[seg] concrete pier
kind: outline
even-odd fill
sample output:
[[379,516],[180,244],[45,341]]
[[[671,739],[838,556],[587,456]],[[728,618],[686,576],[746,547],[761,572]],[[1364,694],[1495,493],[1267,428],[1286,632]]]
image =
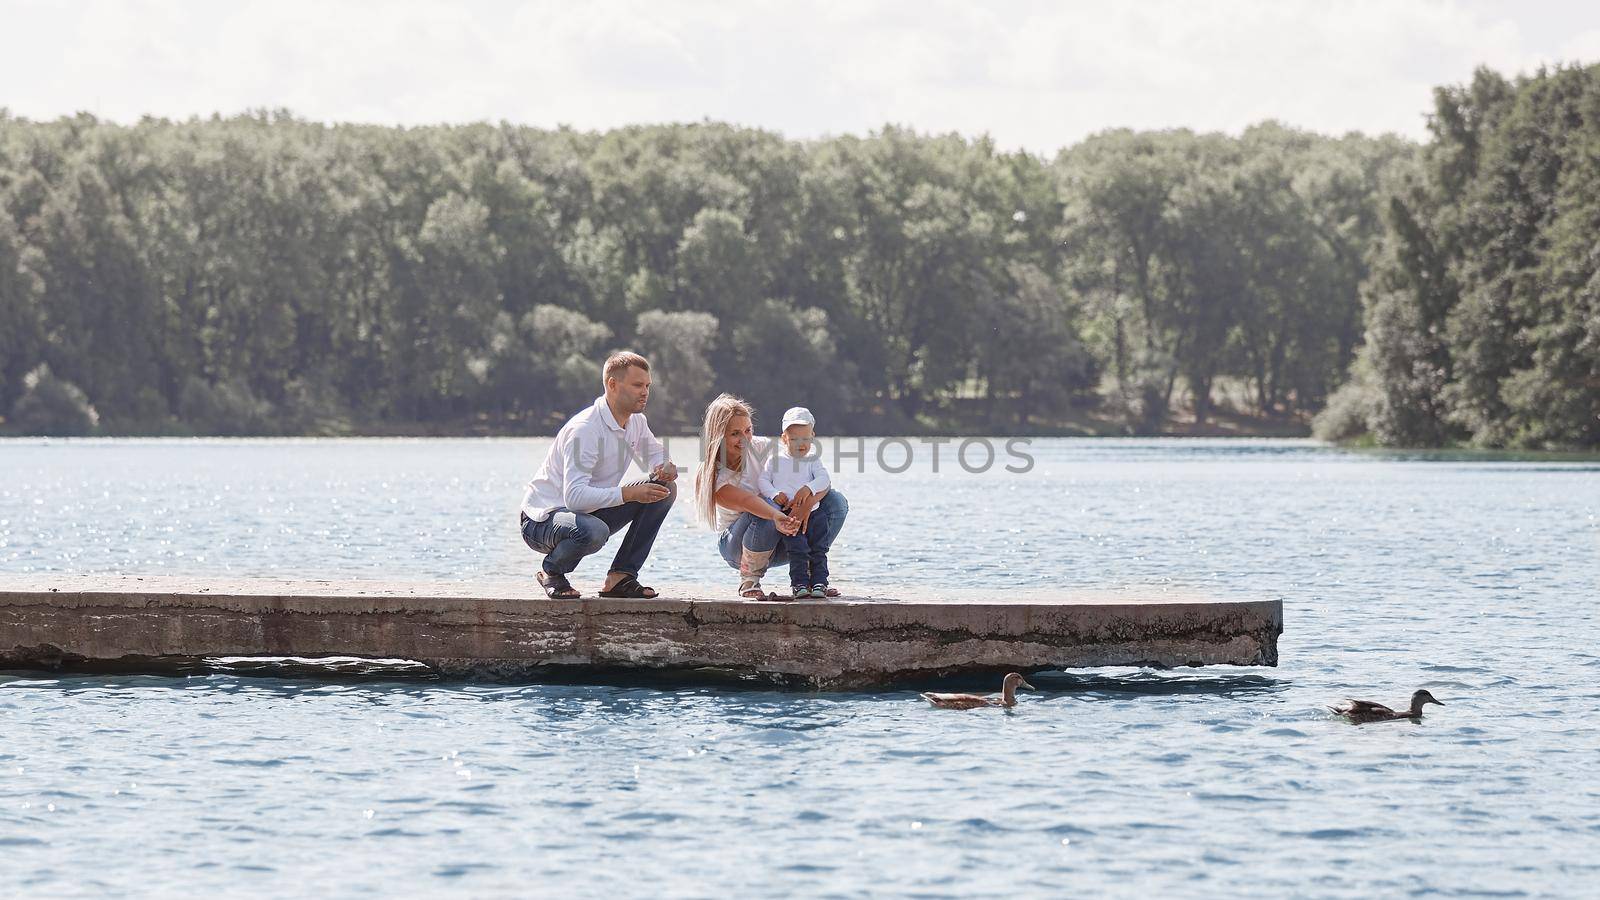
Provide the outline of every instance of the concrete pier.
[[1222,600],[1159,593],[1093,592],[970,594],[940,590],[936,596],[854,596],[825,601],[761,602],[731,598],[727,586],[650,600],[549,600],[534,582],[425,584],[346,581],[285,581],[206,578],[55,576],[0,576],[0,668],[59,668],[87,664],[135,669],[162,661],[216,657],[354,657],[418,661],[453,677],[526,678],[553,670],[684,669],[711,667],[765,675],[822,688],[862,687],[952,674],[1112,666],[1275,665],[1283,612],[1280,599]]

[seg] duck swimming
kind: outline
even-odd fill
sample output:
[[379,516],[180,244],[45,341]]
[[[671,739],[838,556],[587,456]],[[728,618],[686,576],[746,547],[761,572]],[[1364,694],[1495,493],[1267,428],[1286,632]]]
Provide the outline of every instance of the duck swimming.
[[945,693],[922,692],[921,697],[937,708],[964,710],[983,707],[997,707],[1010,708],[1016,706],[1016,690],[1019,686],[1031,690],[1036,689],[1019,673],[1013,672],[1005,675],[1001,694],[998,698],[991,694]]
[[1381,721],[1390,721],[1403,719],[1418,720],[1422,717],[1422,707],[1428,703],[1444,705],[1426,690],[1418,690],[1412,695],[1409,710],[1397,711],[1381,704],[1369,701],[1349,699],[1343,706],[1327,707],[1333,712],[1344,717],[1357,724]]

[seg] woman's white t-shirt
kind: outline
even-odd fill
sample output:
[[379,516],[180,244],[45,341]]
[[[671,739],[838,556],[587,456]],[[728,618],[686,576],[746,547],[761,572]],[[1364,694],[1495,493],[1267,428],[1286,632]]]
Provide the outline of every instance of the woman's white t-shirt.
[[[741,470],[736,471],[719,466],[715,483],[716,490],[729,483],[760,497],[760,477],[762,469],[759,463],[765,456],[770,438],[755,437],[752,442],[755,453],[745,452],[741,460]],[[728,508],[719,504],[716,508],[717,514],[716,527],[718,532],[724,532],[738,519],[742,511]]]

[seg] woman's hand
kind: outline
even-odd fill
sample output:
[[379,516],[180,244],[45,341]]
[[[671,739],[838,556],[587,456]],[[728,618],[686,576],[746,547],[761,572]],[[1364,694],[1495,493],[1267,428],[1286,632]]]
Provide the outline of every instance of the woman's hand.
[[726,483],[715,492],[714,497],[719,506],[740,512],[745,512],[774,522],[782,533],[793,536],[799,530],[799,521],[760,495]]
[[764,505],[762,515],[775,523],[778,531],[784,535],[791,536],[797,533],[800,527],[800,520],[769,501],[763,501]]

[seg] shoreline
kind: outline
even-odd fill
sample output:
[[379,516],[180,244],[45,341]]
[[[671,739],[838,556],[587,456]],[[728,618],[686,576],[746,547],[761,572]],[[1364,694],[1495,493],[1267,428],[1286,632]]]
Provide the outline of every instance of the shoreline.
[[[1260,417],[1221,412],[1197,427],[1190,418],[1176,413],[1165,428],[1141,432],[1118,421],[1083,412],[1071,418],[1039,424],[965,423],[931,419],[883,431],[842,428],[831,430],[824,436],[833,438],[906,437],[992,438],[1000,436],[1013,437],[1165,438],[1174,437],[1312,438],[1310,419]],[[201,430],[175,423],[159,428],[123,427],[99,428],[84,434],[56,434],[30,433],[12,429],[0,417],[0,438],[381,438],[554,437],[561,424],[522,427],[525,423],[483,420],[459,420],[431,423],[409,422],[330,422],[316,428],[275,431],[240,431],[227,433]],[[677,435],[677,429],[661,429],[662,435],[694,437],[692,429]]]
[[[1190,440],[1259,441],[1295,440],[1354,455],[1401,460],[1444,462],[1479,462],[1600,463],[1600,450],[1486,448],[1461,445],[1434,448],[1386,447],[1363,442],[1327,442],[1308,435],[1257,433],[1211,433],[1107,434],[1051,433],[1018,434],[923,432],[900,434],[840,434],[823,436],[824,441],[857,439],[866,440],[943,438],[948,440],[1051,439],[1129,440],[1140,441]],[[506,431],[487,433],[431,433],[373,432],[286,434],[146,434],[42,435],[11,434],[0,431],[0,447],[6,443],[120,441],[160,442],[165,441],[255,441],[418,440],[551,440],[554,434],[523,434]],[[675,442],[695,442],[699,436],[690,434],[665,434],[660,437]]]

